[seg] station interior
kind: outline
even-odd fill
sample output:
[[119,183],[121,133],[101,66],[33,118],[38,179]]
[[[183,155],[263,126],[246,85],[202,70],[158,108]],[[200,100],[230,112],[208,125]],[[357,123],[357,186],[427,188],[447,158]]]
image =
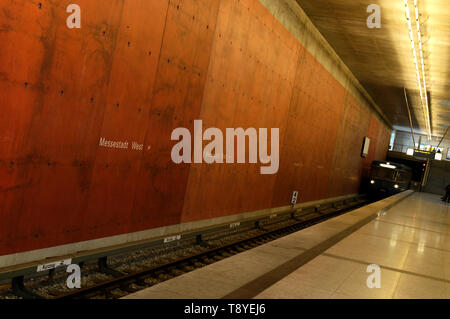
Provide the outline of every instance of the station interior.
[[446,0],[0,0],[0,299],[450,299],[450,2]]

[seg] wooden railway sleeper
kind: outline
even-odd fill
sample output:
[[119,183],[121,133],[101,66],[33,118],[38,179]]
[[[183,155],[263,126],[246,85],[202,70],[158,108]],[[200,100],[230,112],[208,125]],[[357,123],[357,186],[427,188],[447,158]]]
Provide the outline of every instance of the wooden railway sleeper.
[[300,221],[300,219],[296,216],[296,212],[292,212],[290,215],[290,217],[291,219],[296,221]]
[[30,291],[25,287],[24,282],[24,278],[23,276],[19,276],[12,279],[12,290],[15,295],[21,297],[25,299],[43,299],[43,297]]
[[111,268],[107,265],[107,257],[102,257],[98,259],[98,265],[99,271],[108,275],[110,275],[114,277],[120,277],[126,274],[123,273],[118,271]]
[[261,227],[260,220],[257,220],[255,223],[255,228],[259,230],[266,231],[268,231],[268,229],[267,229],[262,226]]
[[198,234],[196,237],[196,239],[195,244],[204,248],[212,248],[212,244],[211,246],[207,241],[206,242],[203,238],[202,234]]

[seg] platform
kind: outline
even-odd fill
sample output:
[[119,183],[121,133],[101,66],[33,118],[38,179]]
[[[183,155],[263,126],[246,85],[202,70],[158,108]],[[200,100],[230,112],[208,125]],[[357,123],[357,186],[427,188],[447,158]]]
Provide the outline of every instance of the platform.
[[[450,298],[450,212],[448,204],[441,202],[438,196],[424,193],[414,193],[407,191],[348,213],[199,269],[127,296],[128,299],[141,298],[314,298]],[[367,267],[372,264],[380,265],[380,288],[367,288],[367,278],[372,274],[367,272]]]

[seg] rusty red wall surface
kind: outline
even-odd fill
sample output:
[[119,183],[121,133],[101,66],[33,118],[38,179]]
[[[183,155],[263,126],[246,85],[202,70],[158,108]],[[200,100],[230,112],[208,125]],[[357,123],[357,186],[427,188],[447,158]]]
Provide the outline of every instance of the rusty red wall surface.
[[[192,221],[287,205],[294,190],[299,191],[302,202],[358,192],[363,167],[371,160],[385,158],[390,131],[366,109],[256,0],[1,0],[0,8],[0,255],[20,252]],[[170,139],[173,128],[185,127],[193,131],[193,122],[201,118],[204,127],[280,128],[280,167],[276,175],[260,175],[260,164],[173,164],[170,154],[175,142]],[[75,1],[82,9],[82,29],[68,29],[66,7]],[[143,144],[143,150],[99,148],[100,138]],[[363,136],[372,138],[369,156],[365,161],[360,155]]]
[[382,124],[373,116],[371,116],[370,121],[369,130],[367,135],[371,140],[371,145],[368,156],[365,159],[363,165],[363,177],[368,177],[372,161],[377,160],[385,160],[387,155],[388,148],[390,140],[391,131],[382,128]]

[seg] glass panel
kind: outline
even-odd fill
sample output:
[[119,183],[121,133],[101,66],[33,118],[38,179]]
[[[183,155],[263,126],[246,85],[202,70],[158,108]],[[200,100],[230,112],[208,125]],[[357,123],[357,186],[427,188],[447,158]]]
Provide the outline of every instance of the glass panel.
[[406,182],[410,180],[411,178],[411,173],[407,171],[399,170],[397,170],[397,176],[396,181],[401,182]]
[[386,168],[380,167],[373,167],[372,169],[371,176],[372,178],[376,178],[388,180],[393,181],[395,180],[395,172],[397,172],[393,169]]

